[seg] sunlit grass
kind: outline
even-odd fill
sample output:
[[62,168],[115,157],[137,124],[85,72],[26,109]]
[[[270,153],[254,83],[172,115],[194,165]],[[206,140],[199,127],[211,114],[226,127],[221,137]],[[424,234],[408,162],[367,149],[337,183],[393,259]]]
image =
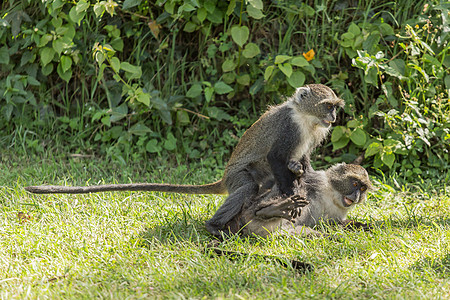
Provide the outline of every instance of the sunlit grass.
[[[450,263],[450,199],[448,190],[435,193],[431,191],[426,195],[407,190],[400,192],[384,185],[363,205],[352,212],[352,217],[375,224],[372,232],[351,232],[338,228],[331,229],[339,240],[275,237],[267,238],[233,238],[220,244],[220,248],[255,254],[273,255],[305,261],[314,265],[314,271],[304,274],[282,267],[274,261],[267,261],[250,256],[231,261],[224,257],[215,257],[206,248],[211,239],[204,227],[204,223],[221,203],[223,196],[207,196],[154,193],[103,193],[87,195],[30,195],[23,190],[24,185],[40,183],[79,184],[94,178],[98,181],[115,168],[105,164],[91,170],[92,174],[84,173],[83,162],[69,164],[63,163],[28,163],[26,168],[2,169],[0,174],[7,174],[0,181],[1,218],[0,223],[0,294],[2,298],[86,298],[101,297],[118,299],[155,297],[170,298],[219,298],[337,298],[341,299],[382,298],[448,298]],[[194,175],[186,178],[184,169],[166,171],[165,181],[193,183],[211,181],[215,179]],[[60,171],[69,169],[79,175],[73,181],[71,175]],[[144,174],[134,181],[141,181],[156,174]],[[129,174],[133,172],[130,167],[122,173]]]

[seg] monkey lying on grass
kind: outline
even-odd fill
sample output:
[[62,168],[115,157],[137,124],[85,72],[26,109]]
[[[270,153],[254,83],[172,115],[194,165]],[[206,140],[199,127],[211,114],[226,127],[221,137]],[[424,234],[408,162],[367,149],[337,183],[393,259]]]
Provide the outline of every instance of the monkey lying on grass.
[[309,164],[309,155],[326,137],[331,126],[336,120],[336,110],[344,105],[344,101],[336,96],[334,92],[326,86],[319,84],[311,84],[297,89],[293,96],[280,105],[269,108],[244,134],[235,148],[227,165],[222,179],[214,183],[202,185],[185,185],[146,183],[138,184],[123,184],[77,187],[55,186],[31,186],[24,188],[29,192],[42,194],[47,193],[86,193],[108,191],[153,191],[195,194],[229,194],[226,200],[210,220],[206,222],[207,231],[218,237],[228,222],[240,212],[244,203],[258,195],[261,183],[272,177],[281,192],[286,195],[292,195],[293,183],[296,177],[295,170],[300,162]]
[[309,170],[297,179],[293,190],[294,195],[285,197],[281,192],[276,184],[253,199],[244,204],[242,211],[226,224],[230,233],[239,233],[245,235],[254,234],[264,236],[277,232],[290,234],[311,235],[323,236],[323,234],[311,228],[322,221],[367,229],[368,225],[346,219],[347,215],[356,205],[364,202],[368,192],[374,189],[371,183],[366,170],[358,165],[341,163],[333,166],[324,171]]

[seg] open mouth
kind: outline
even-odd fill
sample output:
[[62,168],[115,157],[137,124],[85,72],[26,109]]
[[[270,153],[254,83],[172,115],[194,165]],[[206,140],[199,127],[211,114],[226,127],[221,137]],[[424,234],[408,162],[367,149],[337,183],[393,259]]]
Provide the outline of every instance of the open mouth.
[[322,125],[325,127],[330,127],[332,122],[324,120],[322,120]]
[[344,202],[346,206],[349,206],[353,204],[355,202],[347,197],[344,197]]

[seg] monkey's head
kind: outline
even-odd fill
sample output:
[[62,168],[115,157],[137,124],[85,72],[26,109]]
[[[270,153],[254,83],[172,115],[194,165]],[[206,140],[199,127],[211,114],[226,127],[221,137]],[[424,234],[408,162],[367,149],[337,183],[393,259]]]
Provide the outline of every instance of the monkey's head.
[[344,208],[348,208],[357,204],[362,203],[366,200],[367,192],[374,190],[374,188],[371,183],[367,172],[364,168],[358,165],[341,163],[332,167],[327,170],[329,181],[335,191],[336,190],[340,195],[340,203],[336,203]]
[[335,93],[327,86],[320,84],[313,84],[298,88],[292,98],[294,102],[300,111],[314,117],[316,123],[321,126],[328,128],[336,121],[336,112],[338,108],[344,106],[344,100],[337,97]]

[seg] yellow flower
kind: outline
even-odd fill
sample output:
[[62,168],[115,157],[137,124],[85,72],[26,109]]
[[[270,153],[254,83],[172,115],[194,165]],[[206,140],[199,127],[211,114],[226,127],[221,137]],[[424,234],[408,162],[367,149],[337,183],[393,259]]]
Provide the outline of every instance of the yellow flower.
[[311,61],[314,58],[315,54],[314,50],[312,49],[307,52],[308,53],[303,53],[303,55],[307,61]]

